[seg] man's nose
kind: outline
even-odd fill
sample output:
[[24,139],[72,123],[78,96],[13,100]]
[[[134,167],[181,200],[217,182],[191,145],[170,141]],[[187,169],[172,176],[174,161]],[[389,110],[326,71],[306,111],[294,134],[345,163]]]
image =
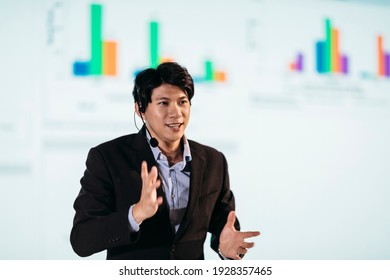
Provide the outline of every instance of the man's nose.
[[174,118],[180,117],[181,115],[181,109],[178,104],[174,103],[172,103],[170,107],[169,105],[169,117]]

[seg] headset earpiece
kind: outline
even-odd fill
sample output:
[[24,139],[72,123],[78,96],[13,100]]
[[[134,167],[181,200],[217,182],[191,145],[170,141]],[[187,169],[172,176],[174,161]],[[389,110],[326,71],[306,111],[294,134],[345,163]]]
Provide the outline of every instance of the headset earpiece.
[[138,103],[138,107],[140,114],[145,113],[145,111],[140,100],[136,103]]
[[141,97],[139,93],[139,89],[138,85],[135,89],[137,97],[138,110],[140,114],[140,117],[143,123],[151,138],[150,137],[150,141],[146,136],[146,139],[151,146],[155,148],[156,147],[158,147],[159,143],[157,139],[153,137],[145,123],[142,114],[144,114],[146,110],[142,105],[142,102]]
[[137,85],[136,89],[136,93],[138,101],[137,102],[139,108],[139,112],[141,113],[145,113],[145,110],[143,106],[142,105],[141,97],[139,92],[139,88]]

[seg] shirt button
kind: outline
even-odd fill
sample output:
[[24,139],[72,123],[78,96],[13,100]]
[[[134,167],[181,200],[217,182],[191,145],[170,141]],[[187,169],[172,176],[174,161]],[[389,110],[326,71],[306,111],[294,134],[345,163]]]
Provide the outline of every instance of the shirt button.
[[171,252],[174,252],[176,247],[174,246],[176,245],[172,245],[171,250]]

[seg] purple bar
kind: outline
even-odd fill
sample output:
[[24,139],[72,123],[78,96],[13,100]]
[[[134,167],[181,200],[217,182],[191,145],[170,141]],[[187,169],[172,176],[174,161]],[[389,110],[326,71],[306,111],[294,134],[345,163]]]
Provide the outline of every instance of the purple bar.
[[349,61],[347,56],[346,55],[342,55],[340,56],[341,72],[344,74],[348,74],[349,70]]
[[302,53],[298,53],[297,60],[295,66],[296,70],[300,72],[303,71],[303,57]]
[[384,55],[384,73],[386,77],[390,77],[390,54],[386,52]]

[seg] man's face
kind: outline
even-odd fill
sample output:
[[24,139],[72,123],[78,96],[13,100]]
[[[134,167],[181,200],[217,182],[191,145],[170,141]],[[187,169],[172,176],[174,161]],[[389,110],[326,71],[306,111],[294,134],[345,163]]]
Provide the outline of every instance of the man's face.
[[168,147],[179,145],[188,123],[190,115],[190,103],[186,93],[182,91],[179,87],[167,84],[163,84],[152,91],[151,100],[144,114],[146,124],[152,135],[154,137],[159,141],[160,145],[163,144]]

